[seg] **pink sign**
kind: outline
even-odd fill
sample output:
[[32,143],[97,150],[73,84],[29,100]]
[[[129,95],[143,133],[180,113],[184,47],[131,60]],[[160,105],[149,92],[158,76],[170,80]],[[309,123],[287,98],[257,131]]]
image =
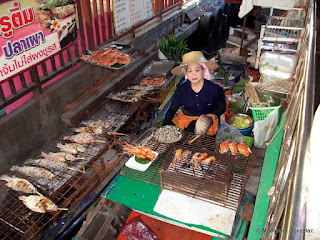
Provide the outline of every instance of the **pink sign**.
[[55,54],[68,45],[77,39],[77,30],[75,17],[76,9],[74,2],[71,0],[7,0],[1,1],[0,8],[0,81],[7,79],[45,59]]

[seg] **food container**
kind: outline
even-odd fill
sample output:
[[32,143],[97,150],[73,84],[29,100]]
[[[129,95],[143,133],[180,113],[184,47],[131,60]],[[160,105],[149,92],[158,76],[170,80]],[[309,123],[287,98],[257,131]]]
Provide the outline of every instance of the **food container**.
[[165,76],[169,74],[171,70],[174,66],[175,65],[175,61],[169,60],[163,60],[161,61],[151,61],[151,63],[145,67],[145,68],[142,72],[143,76],[161,75]]
[[113,49],[117,49],[121,52],[127,52],[131,50],[134,46],[130,44],[128,44],[117,42],[111,42],[101,47],[100,49],[106,49],[107,47],[111,47]]
[[[253,128],[253,119],[249,115],[243,114],[236,114],[229,118],[228,123],[229,124],[232,126],[236,127],[239,132],[243,135],[246,136],[250,135],[251,132]],[[236,121],[240,122],[237,120],[239,119],[243,119],[244,125],[248,125],[244,127],[237,125]]]

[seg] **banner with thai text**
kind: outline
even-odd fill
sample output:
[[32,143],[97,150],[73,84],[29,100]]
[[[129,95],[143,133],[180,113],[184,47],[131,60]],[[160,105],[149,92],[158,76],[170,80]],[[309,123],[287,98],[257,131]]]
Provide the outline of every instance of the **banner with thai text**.
[[124,31],[142,21],[152,17],[153,15],[153,9],[152,0],[113,0],[113,13],[114,21],[115,33],[118,34]]
[[0,3],[0,81],[7,79],[20,72],[30,67],[55,54],[68,45],[77,39],[76,14],[76,7],[73,0],[2,0]]

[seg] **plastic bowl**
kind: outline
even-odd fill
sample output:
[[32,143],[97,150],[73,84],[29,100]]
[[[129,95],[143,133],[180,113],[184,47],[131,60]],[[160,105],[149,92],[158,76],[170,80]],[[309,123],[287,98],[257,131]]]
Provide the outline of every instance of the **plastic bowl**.
[[250,115],[242,114],[237,114],[233,115],[233,116],[229,118],[228,123],[229,124],[232,126],[233,119],[237,116],[240,117],[247,119],[251,120],[250,121],[250,125],[251,124],[248,128],[240,129],[242,128],[237,128],[237,129],[242,135],[246,136],[250,135],[250,134],[252,130],[254,125],[252,117],[248,116]]

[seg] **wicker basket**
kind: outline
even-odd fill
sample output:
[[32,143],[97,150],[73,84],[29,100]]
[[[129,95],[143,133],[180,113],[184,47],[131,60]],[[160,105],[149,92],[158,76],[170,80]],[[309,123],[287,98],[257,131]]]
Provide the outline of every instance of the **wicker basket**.
[[277,106],[271,107],[250,107],[250,108],[252,111],[254,121],[263,120],[274,110],[280,111],[278,112],[278,116],[280,116],[281,105]]

